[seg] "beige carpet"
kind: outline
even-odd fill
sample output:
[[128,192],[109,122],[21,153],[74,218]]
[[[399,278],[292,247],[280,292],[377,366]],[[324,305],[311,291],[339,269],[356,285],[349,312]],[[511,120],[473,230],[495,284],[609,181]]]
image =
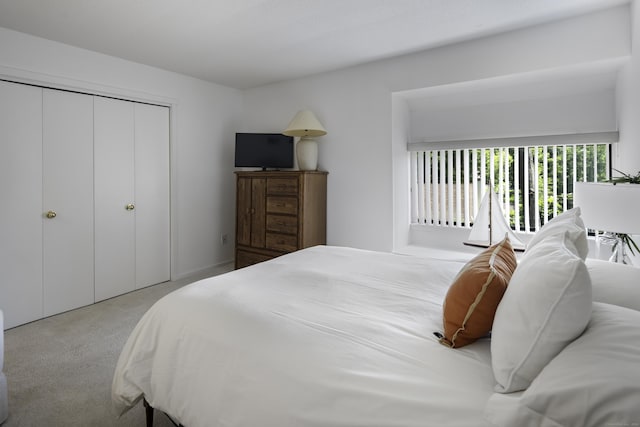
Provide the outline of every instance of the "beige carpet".
[[[199,276],[153,286],[89,306],[51,317],[5,331],[5,372],[8,382],[9,418],[1,427],[58,427],[145,426],[144,408],[139,404],[119,419],[112,409],[110,391],[112,377],[119,354],[128,336],[140,318],[153,303],[168,293],[198,279],[232,270],[232,265],[226,265]],[[173,426],[166,417],[156,411],[154,425],[159,427]]]

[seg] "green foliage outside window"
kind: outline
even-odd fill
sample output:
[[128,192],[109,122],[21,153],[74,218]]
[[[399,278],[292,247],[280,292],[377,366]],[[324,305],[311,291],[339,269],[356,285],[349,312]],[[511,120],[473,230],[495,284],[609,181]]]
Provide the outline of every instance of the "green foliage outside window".
[[[508,186],[508,182],[513,183],[515,179],[520,179],[519,216],[521,229],[525,228],[525,208],[524,197],[529,197],[530,228],[535,228],[535,194],[537,181],[539,224],[543,224],[552,218],[556,209],[558,214],[562,213],[565,209],[564,199],[566,196],[566,210],[571,209],[573,205],[573,181],[585,182],[604,181],[608,179],[607,162],[609,146],[604,144],[580,146],[558,146],[513,148],[508,150],[508,158],[503,160],[509,162],[509,177],[501,182],[497,179],[500,171],[494,170],[496,180],[494,184],[494,191],[498,192],[500,184],[509,190],[509,204],[511,208],[509,215],[511,228],[515,228],[515,191],[513,185]],[[528,150],[528,166],[529,194],[523,194],[524,184],[524,150]],[[515,177],[514,158],[514,150],[519,150],[519,177]],[[489,149],[487,153],[494,151],[494,169],[499,168],[499,151]],[[547,174],[547,198],[544,197],[544,180],[545,158]],[[546,204],[547,218],[543,218]],[[488,154],[486,168],[489,169]],[[566,182],[563,176],[566,168]],[[554,179],[556,184],[556,188],[554,193]],[[538,166],[536,175],[536,160]]]
[[[609,179],[608,166],[609,144],[526,147],[514,147],[506,149],[493,148],[478,149],[476,169],[480,175],[483,151],[486,175],[483,183],[480,176],[468,178],[461,174],[462,185],[489,185],[493,176],[493,189],[498,194],[508,194],[510,210],[509,214],[510,224],[513,229],[536,230],[536,189],[537,187],[538,225],[544,224],[553,217],[555,213],[559,214],[573,207],[573,181],[600,182]],[[439,182],[444,175],[445,182],[456,183],[457,175],[453,170],[451,182],[448,159],[441,164],[442,157],[450,155],[445,151],[435,151],[425,154],[426,165],[430,165],[432,160],[445,166],[443,175],[438,173],[433,182]],[[525,227],[525,196],[529,201],[529,227]],[[518,179],[519,197],[518,207],[515,206],[515,179]],[[469,163],[464,170],[473,171],[473,155],[468,155]],[[453,166],[458,164],[458,150],[452,150]],[[516,209],[519,209],[519,223],[516,228]],[[517,177],[515,167],[516,149],[518,153]],[[528,170],[528,185],[525,185],[525,169]],[[528,150],[528,164],[525,165],[525,150]],[[545,196],[545,166],[547,179],[546,185],[547,191]],[[508,176],[500,175],[505,173],[508,168]],[[528,194],[523,193],[528,187]],[[640,181],[640,173],[636,178]],[[566,182],[564,177],[566,168]],[[461,224],[462,220],[455,223]]]

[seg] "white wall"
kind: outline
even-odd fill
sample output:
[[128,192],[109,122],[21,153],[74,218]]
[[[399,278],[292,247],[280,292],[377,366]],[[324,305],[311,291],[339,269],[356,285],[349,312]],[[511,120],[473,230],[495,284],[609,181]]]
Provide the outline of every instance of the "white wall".
[[[0,28],[0,78],[39,84],[131,99],[149,101],[171,106],[172,194],[172,277],[177,278],[233,259],[234,214],[235,206],[233,164],[233,143],[241,112],[241,95],[239,91],[177,74]],[[229,234],[229,243],[223,246],[219,240],[222,233]]]
[[[632,3],[631,8],[632,31],[631,35],[632,41],[632,54],[630,60],[621,72],[617,87],[618,114],[620,138],[620,143],[614,153],[615,168],[626,173],[634,175],[640,172],[640,40],[640,6],[637,1]],[[635,256],[631,256],[635,265],[640,265],[640,253]],[[640,235],[633,236],[636,243],[640,242]]]
[[[311,109],[328,131],[327,135],[317,138],[319,153],[319,168],[328,171],[328,202],[327,237],[328,243],[375,249],[388,249],[392,236],[392,211],[390,201],[392,183],[391,176],[391,147],[388,143],[391,136],[391,94],[385,87],[380,85],[377,76],[351,69],[339,72],[324,74],[315,78],[303,79],[246,91],[244,101],[245,124],[251,131],[282,131],[299,109],[306,108]],[[376,123],[381,116],[385,119]]]
[[395,227],[394,221],[403,221],[408,215],[406,202],[395,195],[407,183],[406,140],[401,140],[407,132],[393,126],[406,126],[405,113],[393,119],[393,107],[402,108],[398,100],[392,101],[392,93],[422,88],[576,66],[576,64],[594,63],[627,57],[630,51],[628,6],[621,7],[558,22],[351,68],[244,91],[245,125],[254,130],[282,130],[298,109],[308,108],[314,111],[329,133],[319,141],[319,167],[329,171],[328,207],[328,243],[380,250],[390,250],[409,241],[406,227]]
[[403,98],[396,95],[392,95],[392,128],[391,145],[392,151],[391,155],[393,160],[392,168],[394,172],[393,189],[393,197],[392,202],[394,207],[396,207],[393,211],[393,248],[405,247],[407,243],[407,237],[410,232],[410,216],[411,202],[410,195],[407,190],[407,184],[410,178],[409,167],[409,160],[406,155],[406,143],[410,138],[411,121],[409,108],[406,102]]
[[631,7],[632,27],[632,55],[629,62],[621,72],[617,87],[618,113],[620,137],[620,142],[615,158],[616,168],[626,173],[635,174],[640,171],[640,4],[634,2]]

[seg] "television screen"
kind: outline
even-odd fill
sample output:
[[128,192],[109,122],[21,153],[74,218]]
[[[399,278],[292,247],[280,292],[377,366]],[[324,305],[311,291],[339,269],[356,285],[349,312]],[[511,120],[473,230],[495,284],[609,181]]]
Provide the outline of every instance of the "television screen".
[[254,133],[236,133],[235,150],[235,167],[259,167],[264,169],[271,168],[293,168],[293,137],[280,134]]

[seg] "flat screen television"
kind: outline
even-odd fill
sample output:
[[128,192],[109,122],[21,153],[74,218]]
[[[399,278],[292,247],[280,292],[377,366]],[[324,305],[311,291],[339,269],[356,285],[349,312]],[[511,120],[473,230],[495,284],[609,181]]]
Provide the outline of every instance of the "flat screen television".
[[236,133],[235,148],[235,167],[256,167],[264,169],[293,168],[293,137],[281,134],[269,133]]

